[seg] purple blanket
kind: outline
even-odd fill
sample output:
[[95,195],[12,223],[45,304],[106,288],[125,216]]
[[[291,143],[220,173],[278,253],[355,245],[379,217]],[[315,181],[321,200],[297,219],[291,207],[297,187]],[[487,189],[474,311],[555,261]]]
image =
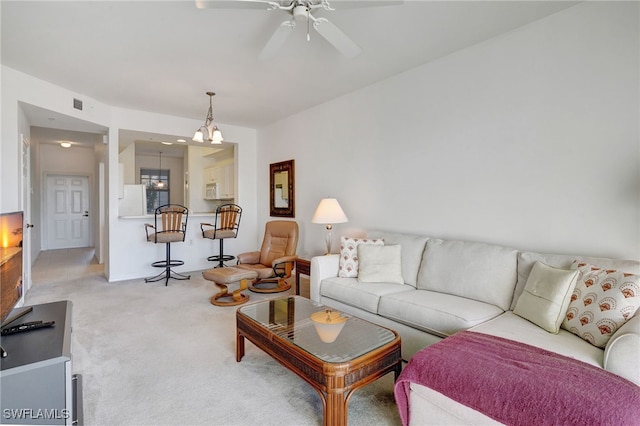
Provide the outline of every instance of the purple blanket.
[[394,391],[403,425],[408,425],[410,418],[409,395],[411,383],[417,383],[435,390],[456,401],[503,423],[513,425],[640,425],[640,387],[618,376],[599,368],[546,350],[507,339],[474,332],[465,332],[456,334],[422,350],[412,357],[396,382]]

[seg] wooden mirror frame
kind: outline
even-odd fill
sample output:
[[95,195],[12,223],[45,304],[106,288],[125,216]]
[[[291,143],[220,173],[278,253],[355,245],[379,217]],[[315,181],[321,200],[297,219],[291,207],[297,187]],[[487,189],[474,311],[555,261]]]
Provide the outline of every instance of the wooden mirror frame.
[[[282,162],[270,164],[270,216],[281,217],[288,217],[292,218],[295,217],[295,196],[294,173],[294,159]],[[276,193],[276,173],[280,173],[282,172],[288,172],[287,180],[289,201],[287,207],[276,207],[275,199]]]

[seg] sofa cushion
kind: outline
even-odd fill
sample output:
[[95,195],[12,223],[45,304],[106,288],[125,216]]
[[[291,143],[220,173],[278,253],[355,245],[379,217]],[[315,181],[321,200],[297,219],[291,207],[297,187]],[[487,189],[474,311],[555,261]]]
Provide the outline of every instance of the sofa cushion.
[[503,246],[481,243],[429,239],[425,251],[418,276],[417,288],[455,295],[495,305],[504,310],[509,309],[517,277],[517,251]]
[[384,239],[386,245],[401,245],[402,272],[404,283],[416,287],[418,272],[424,253],[428,237],[397,233],[393,233],[381,231],[373,231],[367,234],[373,238],[380,238]]
[[535,262],[539,261],[556,268],[569,269],[574,261],[578,260],[608,269],[615,269],[624,271],[635,274],[640,274],[640,262],[633,260],[624,260],[582,256],[533,253],[535,252],[522,252],[518,253],[517,282],[514,292],[513,299],[510,310],[514,309],[518,299],[522,292],[526,283],[528,277]]
[[575,287],[579,271],[551,267],[540,262],[536,262],[528,279],[523,292],[519,299],[513,312],[537,325],[551,333],[558,333],[568,307],[571,295]]
[[542,348],[551,351],[597,366],[602,366],[603,352],[602,350],[577,337],[566,330],[560,329],[558,334],[549,333],[531,322],[516,315],[512,311],[508,311],[503,314],[491,320],[473,327],[470,331],[485,333],[517,341]]
[[359,265],[358,282],[381,283],[391,283],[404,284],[401,267],[401,247],[398,245],[383,245],[362,244],[358,246],[358,257]]
[[361,244],[367,244],[384,245],[384,240],[380,239],[363,239],[347,237],[341,237],[339,266],[338,271],[338,277],[349,277],[353,278],[358,276],[358,268],[359,270],[357,247]]
[[597,347],[604,348],[611,337],[628,319],[632,318],[640,305],[640,275],[628,274],[624,272],[611,269],[605,269],[582,262],[576,261],[574,265],[580,273],[579,278],[574,290],[562,327],[586,340]]
[[359,283],[356,278],[346,278],[336,277],[323,280],[320,289],[321,296],[330,298],[341,302],[373,313],[377,313],[380,296],[393,293],[408,291],[415,291],[413,287],[404,284],[388,283]]
[[380,299],[378,310],[379,315],[405,324],[441,337],[447,337],[459,331],[464,330],[502,314],[502,310],[494,305],[453,295],[423,290],[414,290],[384,295]]

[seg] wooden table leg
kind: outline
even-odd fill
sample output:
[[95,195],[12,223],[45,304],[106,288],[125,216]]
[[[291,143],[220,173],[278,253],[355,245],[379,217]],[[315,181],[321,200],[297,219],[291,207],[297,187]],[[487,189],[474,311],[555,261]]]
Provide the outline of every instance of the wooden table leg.
[[324,414],[324,420],[323,422],[325,426],[347,426],[348,420],[348,411],[343,393],[338,393],[326,394],[326,410]]
[[245,353],[245,345],[244,336],[242,336],[237,330],[236,337],[236,362],[240,362]]
[[394,369],[394,381],[395,383],[398,379],[402,371],[402,363],[400,360]]
[[345,378],[341,375],[327,377],[326,387],[326,402],[324,416],[324,426],[347,426],[348,420],[348,402],[345,396],[344,390],[345,388]]

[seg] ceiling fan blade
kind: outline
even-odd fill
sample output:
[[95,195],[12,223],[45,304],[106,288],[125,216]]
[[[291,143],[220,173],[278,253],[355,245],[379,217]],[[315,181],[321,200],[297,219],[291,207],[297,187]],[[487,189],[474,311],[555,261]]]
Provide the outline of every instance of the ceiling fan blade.
[[196,8],[201,9],[213,8],[220,9],[249,9],[268,10],[280,8],[280,4],[278,1],[258,0],[234,0],[230,1],[222,0],[195,0]]
[[392,6],[396,6],[404,4],[404,0],[331,0],[329,3],[332,8],[337,10],[341,10],[358,8],[371,7]]
[[262,50],[259,56],[260,59],[265,60],[271,59],[276,56],[278,52],[295,27],[295,21],[291,20],[288,20],[281,23],[275,31],[265,46]]
[[361,48],[343,32],[331,22],[324,18],[318,18],[314,21],[313,25],[317,32],[333,45],[338,51],[348,58],[352,58],[360,54]]

